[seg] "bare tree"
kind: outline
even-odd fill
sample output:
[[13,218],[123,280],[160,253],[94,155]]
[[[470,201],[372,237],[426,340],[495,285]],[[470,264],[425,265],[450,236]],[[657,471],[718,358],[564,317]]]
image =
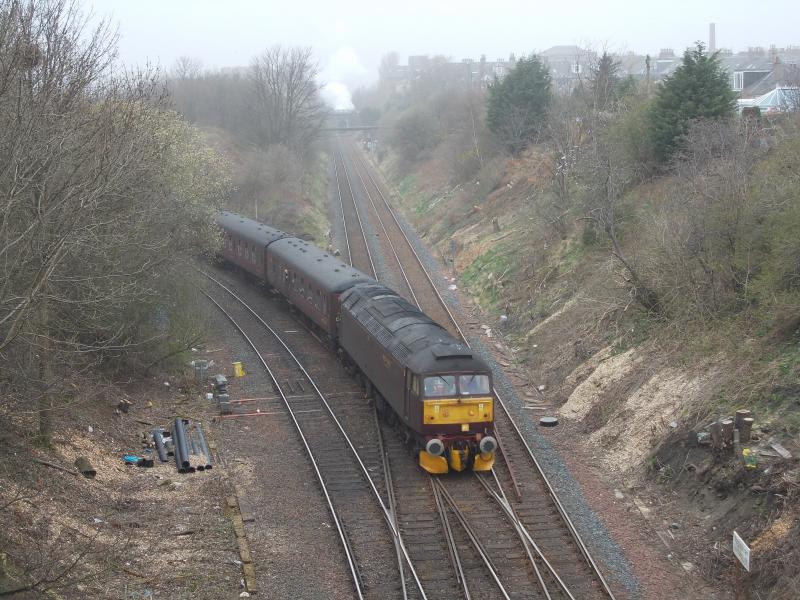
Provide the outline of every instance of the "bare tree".
[[595,118],[587,127],[587,140],[580,156],[584,214],[581,218],[590,222],[600,230],[610,244],[612,254],[624,268],[631,295],[642,307],[653,313],[658,314],[662,313],[662,303],[656,290],[643,276],[641,270],[624,251],[619,227],[628,214],[624,202],[625,195],[637,181],[635,159],[626,155],[609,130],[599,119]]
[[554,197],[554,201],[541,207],[545,212],[544,216],[548,224],[562,237],[567,236],[567,217],[573,205],[571,187],[574,183],[574,170],[578,164],[580,151],[585,137],[584,124],[586,120],[586,109],[577,98],[560,97],[555,100],[548,114],[545,128],[551,159],[548,164]]
[[202,61],[197,58],[184,55],[178,58],[175,62],[171,75],[174,78],[180,80],[189,80],[196,79],[202,74]]
[[662,299],[674,314],[689,313],[704,319],[722,309],[746,305],[752,297],[751,285],[759,269],[757,226],[771,210],[769,196],[752,193],[753,172],[763,152],[753,143],[763,135],[757,119],[745,119],[734,121],[700,121],[692,124],[672,167],[674,184],[658,205],[645,229],[642,246],[646,259],[647,278],[658,285]]
[[51,405],[60,383],[82,364],[81,357],[113,357],[167,336],[155,323],[153,311],[160,302],[172,270],[183,253],[196,250],[204,236],[214,240],[210,224],[211,204],[207,201],[222,194],[214,182],[219,166],[187,128],[166,111],[165,95],[156,72],[112,73],[117,39],[104,22],[91,30],[73,0],[0,1],[0,274],[0,360],[12,366],[17,384],[38,383],[38,392],[27,395],[39,399],[40,433],[46,438],[50,430]]
[[319,86],[316,80],[318,68],[312,59],[311,48],[285,48],[275,46],[253,59],[250,69],[250,77],[255,90],[254,103],[258,141],[263,148],[273,144],[281,144],[305,155],[320,132],[325,115],[324,107],[319,95]]

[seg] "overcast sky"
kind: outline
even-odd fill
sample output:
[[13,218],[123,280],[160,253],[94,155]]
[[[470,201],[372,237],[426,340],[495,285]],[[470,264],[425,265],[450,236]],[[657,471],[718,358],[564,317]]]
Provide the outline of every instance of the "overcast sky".
[[150,61],[169,68],[180,55],[199,57],[206,68],[247,65],[252,56],[272,44],[312,46],[319,61],[323,79],[353,87],[376,79],[381,54],[394,50],[400,53],[402,63],[409,54],[444,54],[458,60],[466,57],[477,58],[483,53],[491,60],[514,53],[518,56],[557,45],[570,44],[654,54],[661,48],[681,50],[696,40],[708,41],[708,23],[716,22],[717,47],[745,49],[749,46],[800,45],[800,2],[796,0],[774,0],[760,3],[741,0],[673,0],[666,2],[619,0],[558,2],[495,0],[401,0],[395,4],[381,1],[335,0],[264,1],[252,0],[82,0],[98,17],[108,17],[120,27],[120,58],[129,65]]

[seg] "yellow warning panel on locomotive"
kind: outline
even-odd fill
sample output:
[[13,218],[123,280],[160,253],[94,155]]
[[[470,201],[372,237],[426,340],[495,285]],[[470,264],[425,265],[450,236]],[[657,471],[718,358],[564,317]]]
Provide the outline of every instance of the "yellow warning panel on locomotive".
[[424,425],[437,424],[458,424],[493,421],[493,400],[489,397],[482,398],[425,400],[423,410],[423,421]]

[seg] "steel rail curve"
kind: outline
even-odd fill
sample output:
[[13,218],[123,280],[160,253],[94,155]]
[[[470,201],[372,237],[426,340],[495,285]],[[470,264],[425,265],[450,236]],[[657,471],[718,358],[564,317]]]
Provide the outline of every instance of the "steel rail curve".
[[430,482],[437,511],[444,530],[446,543],[449,557],[455,573],[457,581],[460,584],[465,600],[471,600],[471,594],[466,579],[462,563],[449,520],[447,516],[445,507],[438,489],[434,482],[434,478],[430,477]]
[[[397,518],[396,500],[393,485],[390,466],[387,451],[384,444],[378,416],[377,405],[373,403],[373,414],[375,422],[376,434],[378,439],[379,449],[382,461],[386,489],[389,508],[395,528],[399,531],[399,526]],[[408,591],[406,586],[403,559],[397,537],[393,537],[400,575],[402,595],[404,600],[408,600]]]
[[364,600],[361,578],[353,554],[336,510],[334,506],[328,489],[321,474],[318,463],[286,396],[277,378],[255,345],[245,331],[235,320],[215,299],[205,292],[202,293],[224,314],[244,338],[256,354],[260,362],[268,374],[286,407],[298,433],[320,484],[343,547],[356,590],[357,595],[360,600]]
[[458,506],[454,499],[439,479],[431,477],[431,482],[436,494],[445,501],[466,533],[470,541],[480,557],[484,565],[488,570],[499,591],[506,600],[511,600],[486,549],[479,539],[478,535],[474,531],[463,512]]
[[[399,548],[423,600],[428,599],[401,535],[392,513],[384,502],[367,468],[357,451],[352,441],[345,431],[341,423],[315,381],[295,354],[271,326],[267,323],[245,302],[234,292],[224,284],[206,272],[202,273],[224,290],[238,302],[257,320],[263,325],[284,349],[312,387],[345,441],[374,495],[392,535],[396,541]],[[278,388],[277,382],[273,377],[272,373],[258,351],[243,331],[236,324],[230,316],[227,317],[233,322],[257,354]],[[306,449],[310,449],[297,421],[292,412],[292,420],[303,438]],[[221,311],[227,315],[220,305],[207,294],[203,292]],[[281,391],[284,402],[291,414],[292,410],[287,400]],[[320,473],[315,464],[315,470],[321,478]]]

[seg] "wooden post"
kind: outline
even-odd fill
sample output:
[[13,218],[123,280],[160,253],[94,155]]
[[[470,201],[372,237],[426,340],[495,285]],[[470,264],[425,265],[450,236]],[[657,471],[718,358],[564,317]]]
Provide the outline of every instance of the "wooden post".
[[495,233],[499,233],[500,231],[500,227],[499,222],[497,217],[493,217],[491,221],[492,226],[494,234]]
[[719,421],[715,421],[710,425],[709,429],[711,436],[712,444],[712,448],[716,451],[721,450],[723,446],[722,431],[721,425]]
[[722,440],[725,447],[733,447],[733,439],[734,421],[731,417],[727,417],[720,421],[722,437]]
[[746,409],[738,409],[735,414],[735,428],[741,431],[742,427],[742,420],[745,418],[752,417],[751,411]]
[[744,417],[740,426],[739,427],[740,435],[740,439],[741,443],[745,444],[750,442],[751,435],[751,431],[754,420],[752,417]]

